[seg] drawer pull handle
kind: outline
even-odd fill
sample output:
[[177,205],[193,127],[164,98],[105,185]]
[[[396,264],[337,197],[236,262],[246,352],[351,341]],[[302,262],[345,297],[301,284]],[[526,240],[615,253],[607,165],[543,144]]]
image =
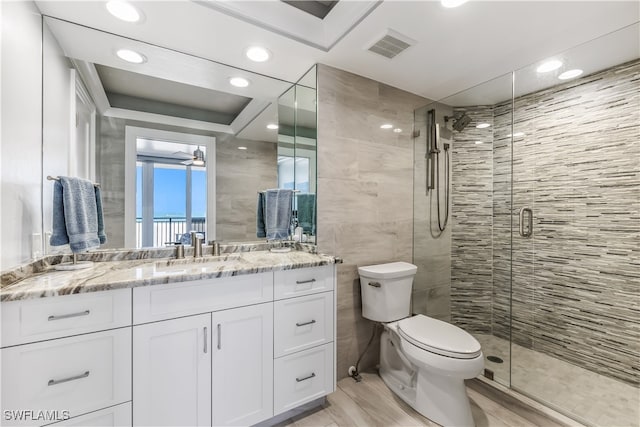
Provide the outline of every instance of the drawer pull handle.
[[76,380],[88,377],[90,375],[90,371],[86,371],[82,374],[78,375],[58,380],[54,380],[52,379],[48,381],[48,386],[51,386],[59,384]]
[[297,322],[296,325],[298,327],[304,326],[316,323],[316,321],[314,320],[310,320],[310,321],[302,323]]
[[311,374],[305,377],[301,378],[296,377],[296,381],[299,382],[301,382],[315,377],[316,376],[315,373],[311,373]]
[[380,288],[381,286],[382,285],[378,282],[369,282],[368,285],[373,287]]
[[313,279],[298,281],[300,280],[296,280],[296,284],[303,284],[312,283],[316,282],[316,279],[313,278]]
[[85,316],[90,314],[90,310],[85,310],[85,311],[74,313],[67,314],[63,315],[52,315],[48,317],[48,321],[51,321],[64,319],[76,317]]
[[217,349],[220,350],[221,348],[221,324],[217,324]]
[[208,352],[207,337],[207,327],[204,327],[204,353],[206,354]]

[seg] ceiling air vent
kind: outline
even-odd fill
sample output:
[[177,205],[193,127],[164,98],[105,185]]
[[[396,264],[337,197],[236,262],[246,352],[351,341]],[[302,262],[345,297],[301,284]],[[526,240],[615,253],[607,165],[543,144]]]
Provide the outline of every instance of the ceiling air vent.
[[393,30],[388,29],[384,36],[367,49],[370,51],[390,59],[393,58],[406,49],[415,43],[415,41]]

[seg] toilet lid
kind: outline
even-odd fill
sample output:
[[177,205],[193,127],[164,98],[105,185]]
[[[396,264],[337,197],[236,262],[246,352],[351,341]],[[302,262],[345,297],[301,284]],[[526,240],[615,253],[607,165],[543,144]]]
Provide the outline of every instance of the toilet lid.
[[481,354],[481,347],[478,341],[471,335],[462,329],[451,324],[422,315],[417,315],[404,319],[398,322],[398,330],[400,335],[412,344],[430,352],[449,357],[464,359],[469,359],[477,357]]
[[359,267],[358,270],[360,276],[365,276],[369,278],[386,279],[392,279],[394,278],[410,276],[415,274],[417,270],[417,266],[404,262],[393,262],[390,263],[366,266]]

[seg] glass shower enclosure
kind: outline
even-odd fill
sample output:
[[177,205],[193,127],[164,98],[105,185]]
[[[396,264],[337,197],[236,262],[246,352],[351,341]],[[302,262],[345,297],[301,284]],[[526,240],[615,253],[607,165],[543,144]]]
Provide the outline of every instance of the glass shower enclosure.
[[[640,420],[640,181],[640,49],[636,24],[418,109],[414,121],[414,263],[419,266],[413,290],[413,311],[451,322],[473,334],[481,344],[486,358],[484,378],[514,389],[588,425],[638,426]],[[597,61],[587,61],[596,46],[617,46]],[[537,68],[550,58],[563,64],[556,70],[540,73]]]

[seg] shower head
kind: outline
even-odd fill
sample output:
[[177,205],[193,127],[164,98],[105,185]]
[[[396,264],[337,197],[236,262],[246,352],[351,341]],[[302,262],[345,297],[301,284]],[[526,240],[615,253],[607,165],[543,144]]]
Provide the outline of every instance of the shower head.
[[454,117],[454,122],[452,126],[455,131],[461,132],[472,120],[464,111],[462,114],[456,117]]

